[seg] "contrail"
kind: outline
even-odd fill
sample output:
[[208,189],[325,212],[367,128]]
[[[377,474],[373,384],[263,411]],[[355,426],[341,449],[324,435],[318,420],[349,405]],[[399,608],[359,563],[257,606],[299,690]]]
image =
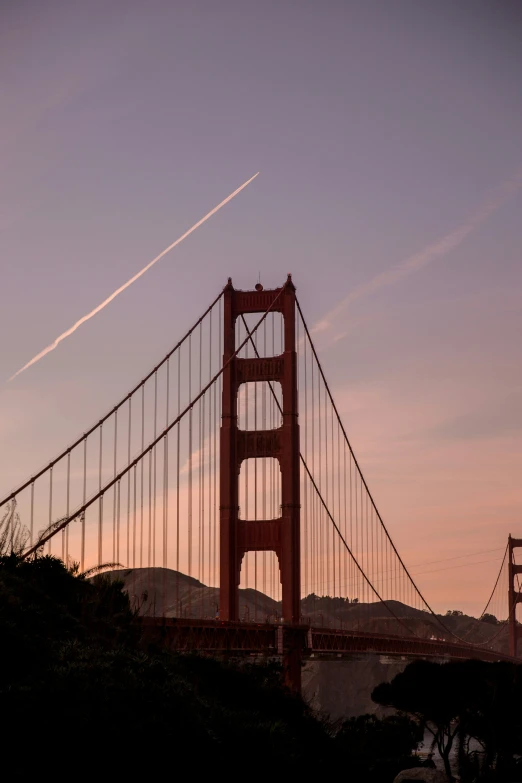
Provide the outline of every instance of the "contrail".
[[331,327],[333,321],[347,305],[364,297],[385,286],[390,285],[422,268],[435,259],[445,255],[460,245],[468,235],[481,225],[488,217],[499,209],[506,201],[517,193],[522,188],[522,168],[519,168],[511,178],[493,190],[487,200],[469,217],[468,221],[439,240],[400,262],[386,271],[379,274],[367,282],[355,288],[321,319],[314,326],[312,331],[317,333],[326,330]]
[[259,171],[249,179],[215,207],[151,261],[147,265],[90,312],[78,320],[73,326],[56,338],[53,342],[34,357],[24,366],[9,378],[9,382],[57,347],[59,343],[75,332],[81,325],[90,319],[103,309],[121,293],[130,286],[151,268],[155,264],[210,218],[245,188],[258,176]]

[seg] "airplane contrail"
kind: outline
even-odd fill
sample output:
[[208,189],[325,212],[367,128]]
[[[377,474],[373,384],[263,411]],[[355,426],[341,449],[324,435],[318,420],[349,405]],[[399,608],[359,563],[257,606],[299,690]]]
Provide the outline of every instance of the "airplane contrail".
[[364,297],[385,286],[391,285],[403,278],[419,270],[437,258],[445,255],[460,245],[466,238],[470,234],[522,188],[522,167],[515,171],[512,177],[491,191],[489,198],[472,214],[464,224],[456,228],[445,236],[364,283],[356,287],[341,300],[313,326],[312,332],[321,332],[330,328],[337,317],[348,305]]
[[155,264],[229,202],[257,177],[260,172],[258,172],[249,179],[216,206],[202,218],[151,261],[141,270],[115,291],[100,304],[87,314],[82,317],[71,327],[59,336],[48,346],[39,353],[13,375],[9,378],[9,382],[57,347],[59,343],[75,332],[81,325],[90,319],[103,309],[121,293],[131,285],[151,268]]

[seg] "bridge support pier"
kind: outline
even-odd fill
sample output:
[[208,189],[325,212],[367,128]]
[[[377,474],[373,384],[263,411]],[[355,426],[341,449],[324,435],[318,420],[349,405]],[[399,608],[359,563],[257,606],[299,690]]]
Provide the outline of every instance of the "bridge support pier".
[[286,628],[283,631],[283,660],[284,682],[285,686],[294,693],[300,694],[302,683],[301,675],[303,656],[303,641],[304,633],[302,628],[298,629]]
[[283,657],[284,681],[287,688],[296,693],[301,694],[301,675],[302,659],[301,650],[297,648],[293,648],[285,653]]

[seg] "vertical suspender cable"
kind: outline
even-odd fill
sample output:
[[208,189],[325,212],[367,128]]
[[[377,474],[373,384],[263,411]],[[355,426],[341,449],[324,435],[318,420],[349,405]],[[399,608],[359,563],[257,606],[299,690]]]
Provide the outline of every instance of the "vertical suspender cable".
[[[163,501],[162,534],[162,547],[163,587],[162,615],[165,616],[167,604],[166,593],[166,570],[168,566],[167,546],[168,536],[168,513],[169,475],[168,471],[169,443],[168,437],[169,433],[167,432],[164,438],[163,473]],[[166,400],[165,423],[165,428],[168,428],[169,418],[170,386],[170,356],[166,365]]]
[[[156,497],[157,493],[157,450],[156,445],[153,448],[153,472],[154,476],[153,481],[153,519],[152,523],[153,527],[152,536],[152,567],[155,568],[156,556],[156,519],[157,501]],[[154,374],[154,441],[156,441],[157,433],[157,418],[158,396],[158,389],[157,370]]]
[[202,432],[201,434],[204,399],[204,394],[194,408],[197,421],[196,465],[197,475],[196,484],[197,482],[197,540],[198,544],[197,553],[197,565],[195,572],[199,581],[203,582],[202,569]]
[[[199,442],[198,447],[199,451],[198,460],[198,549],[198,568],[200,581],[204,581],[203,558],[204,535],[203,516],[203,472],[202,468],[203,464],[203,441],[202,437],[203,433],[203,425],[205,394],[198,403],[198,426]],[[202,325],[200,322],[199,333],[199,392],[202,388]]]
[[[348,487],[346,475],[346,444],[343,439],[343,497],[344,519],[344,527],[343,532],[345,540],[349,541],[348,522],[348,510],[347,493]],[[348,560],[348,554],[345,549],[343,553],[343,579],[345,587],[344,597],[349,599],[348,585],[350,578],[350,572]]]
[[[314,596],[317,594],[317,576],[318,554],[316,546],[316,500],[315,495],[311,493],[312,503],[311,501],[312,511],[312,534],[311,539],[312,543],[311,550],[311,591]],[[315,413],[316,415],[315,400],[314,367],[313,356],[311,356],[311,442],[312,472],[315,476]],[[314,598],[314,602],[311,608],[315,612],[316,607]]]
[[[210,390],[208,396],[208,502],[208,528],[207,543],[208,549],[207,556],[208,566],[206,584],[210,588],[212,583],[211,579],[212,531],[211,523],[212,515],[212,436],[212,390]],[[213,353],[212,330],[212,309],[209,315],[209,334],[208,338],[209,350],[209,369],[208,382],[210,382],[212,375],[212,359]],[[209,616],[215,616],[209,604]],[[210,601],[210,589],[208,592]]]
[[132,491],[133,499],[132,518],[133,516],[132,527],[132,568],[134,569],[136,566],[136,550],[137,528],[136,512],[137,506],[137,502],[136,495],[137,491],[136,487],[137,481],[137,465],[134,465],[132,473],[133,473],[133,486]]
[[151,561],[152,539],[152,482],[153,484],[152,475],[153,469],[152,450],[149,450],[148,455],[148,526],[147,549],[147,566],[149,570],[148,577],[149,589],[150,587],[150,573]]
[[118,480],[117,487],[117,543],[116,558],[116,562],[120,563],[120,522],[121,500],[121,482],[122,481]]
[[[71,463],[71,453],[72,452],[68,451],[67,456],[67,480],[66,493],[66,515],[68,518],[70,511],[70,493]],[[65,562],[68,566],[69,560],[69,524],[66,528],[65,545]]]
[[[143,546],[144,524],[144,459],[140,459],[140,466],[140,534],[139,541],[140,545],[139,566],[143,567]],[[145,444],[145,387],[143,384],[141,391],[142,391],[141,400],[141,451],[143,452]]]
[[[49,486],[49,510],[48,525],[50,529],[52,522],[52,511],[53,489],[53,467],[51,467],[49,471],[49,477],[50,481]],[[48,554],[51,554],[51,539],[49,539],[48,546]]]
[[[303,551],[304,567],[304,590],[305,596],[311,593],[308,572],[309,572],[308,555],[308,485],[305,474],[301,471],[303,478],[303,489],[304,543]],[[306,356],[307,354],[307,347],[306,340],[303,340],[303,351],[304,377],[303,381],[304,393],[304,405],[305,409],[304,424],[305,459],[308,460],[308,385],[307,362]],[[297,320],[297,324],[301,321],[298,313]],[[299,346],[300,339],[296,342]]]
[[151,554],[152,532],[152,448],[148,453],[148,528],[147,551],[147,579],[149,607],[153,607],[153,613],[155,613],[156,594],[152,592],[151,569]]
[[[322,433],[321,418],[322,414],[321,393],[321,376],[318,376],[317,383],[317,396],[318,400],[317,405],[318,415],[318,429],[317,438],[319,442],[319,468],[318,481],[319,489],[322,493],[323,465],[323,452]],[[322,543],[322,516],[321,509],[319,509],[318,517],[319,529],[319,534],[317,552],[317,556],[319,559],[319,584],[320,590],[319,595],[324,596],[324,555]]]
[[[133,539],[132,556],[133,568],[137,567],[136,566],[136,551],[137,529],[137,464],[135,464],[133,470]],[[136,575],[134,573],[134,580]]]
[[[189,411],[189,438],[188,469],[189,473],[188,478],[188,539],[188,575],[192,576],[192,546],[193,542],[192,513],[192,506],[193,496],[192,498],[193,485],[192,466],[193,434],[192,430],[193,426],[193,406]],[[192,401],[192,340],[189,336],[189,360],[188,383],[188,400]],[[190,583],[188,589],[188,616],[191,617],[192,584]]]
[[[179,581],[180,559],[180,436],[181,422],[177,423],[177,450],[176,469],[177,473],[176,478],[176,573],[176,610],[179,616],[181,616],[179,601]],[[178,361],[177,376],[178,386],[177,390],[178,406],[177,416],[180,417],[181,407],[181,348],[178,354]]]
[[[217,441],[219,432],[218,427],[219,420],[218,413],[218,400],[217,396],[218,388],[214,383],[214,451],[213,455],[214,469],[213,481],[214,485],[213,510],[213,574],[214,584],[216,585],[218,581],[217,570],[217,540],[218,536],[217,525],[218,497],[217,496],[217,466],[218,462],[217,449]],[[222,354],[222,301],[220,298],[218,308],[218,350],[219,364],[221,365],[223,361]],[[218,378],[219,386],[219,390],[221,393],[222,385],[222,376]]]
[[[337,513],[339,521],[339,525],[342,526],[341,503],[341,463],[340,440],[340,428],[337,421],[337,494],[338,504]],[[338,569],[339,591],[339,597],[343,598],[342,582],[343,584],[341,565],[342,560],[341,555],[341,546],[339,541],[338,554]]]
[[[116,542],[117,537],[116,522],[117,491],[116,485],[113,490],[113,549],[112,556],[113,562],[117,562],[117,556],[116,552],[119,547]],[[118,419],[118,412],[116,409],[114,420],[114,455],[113,466],[114,478],[117,474],[117,439],[118,429],[117,425]]]
[[[81,520],[81,543],[80,566],[81,571],[85,571],[85,514],[83,514]],[[83,462],[83,502],[85,505],[86,499],[86,493],[87,451],[87,438],[84,439]]]
[[[130,567],[131,561],[130,547],[131,509],[131,470],[127,474],[127,527],[126,534],[127,556],[126,560],[128,568]],[[131,442],[132,420],[132,399],[129,395],[128,427],[127,465],[130,465],[131,455]]]
[[[335,480],[336,468],[335,461],[334,438],[333,413],[333,409],[330,405],[331,431],[331,450],[332,468],[331,472],[332,478],[332,497],[331,504],[335,514]],[[332,535],[332,550],[333,572],[333,591],[334,599],[337,595],[336,584],[337,577],[336,566],[336,549],[335,545],[336,541],[336,532],[332,525],[331,527]]]
[[35,481],[31,482],[30,499],[30,541],[32,547],[34,543],[34,482]]
[[[103,526],[103,496],[100,496],[99,509],[98,539],[98,565],[102,565],[102,548]],[[100,424],[99,431],[100,435],[99,440],[99,490],[101,493],[102,485],[102,466],[103,444],[103,424]]]

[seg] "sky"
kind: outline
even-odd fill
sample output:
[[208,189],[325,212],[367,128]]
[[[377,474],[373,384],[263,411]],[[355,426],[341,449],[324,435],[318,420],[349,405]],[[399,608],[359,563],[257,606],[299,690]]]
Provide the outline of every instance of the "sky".
[[[291,273],[352,444],[395,543],[429,601],[437,607],[480,611],[496,575],[508,532],[522,537],[522,359],[522,145],[522,9],[516,0],[420,3],[416,0],[276,0],[168,1],[3,0],[0,6],[0,357],[0,495],[6,494],[91,425],[167,352],[232,276],[235,287],[276,287]],[[256,172],[260,174],[247,188],[59,347],[8,384],[13,374]]]

